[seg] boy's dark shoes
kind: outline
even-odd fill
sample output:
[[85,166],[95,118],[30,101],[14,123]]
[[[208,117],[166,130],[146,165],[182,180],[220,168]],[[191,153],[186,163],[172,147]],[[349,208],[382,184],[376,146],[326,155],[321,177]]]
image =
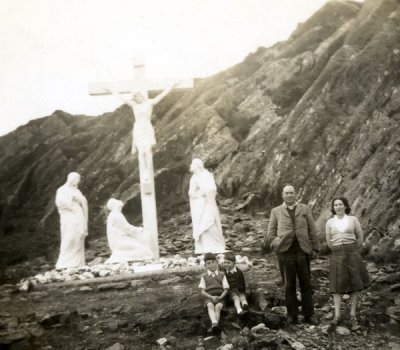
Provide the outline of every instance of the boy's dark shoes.
[[215,329],[218,328],[218,324],[212,324],[211,326],[207,331],[208,334],[213,335],[214,335]]
[[249,308],[248,304],[244,304],[243,306],[242,304],[242,308],[244,311],[248,311],[249,309]]
[[218,326],[219,325],[213,325],[207,330],[207,334],[210,335],[218,335],[220,330]]
[[220,327],[217,325],[213,325],[211,328],[211,334],[215,336],[219,336],[221,332],[221,331]]
[[306,323],[312,325],[318,325],[319,323],[317,319],[313,316],[308,316],[310,317],[305,317],[304,319],[304,323]]
[[247,313],[245,310],[242,310],[238,315],[239,319],[243,319],[244,317]]

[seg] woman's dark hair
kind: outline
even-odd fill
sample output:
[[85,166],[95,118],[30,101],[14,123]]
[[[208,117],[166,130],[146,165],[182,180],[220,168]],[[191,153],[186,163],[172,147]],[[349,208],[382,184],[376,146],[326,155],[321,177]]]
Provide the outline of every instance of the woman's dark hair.
[[349,203],[347,199],[348,198],[342,197],[334,197],[331,203],[331,213],[335,215],[336,213],[334,209],[334,202],[337,200],[341,200],[345,207],[345,214],[350,214],[351,210]]

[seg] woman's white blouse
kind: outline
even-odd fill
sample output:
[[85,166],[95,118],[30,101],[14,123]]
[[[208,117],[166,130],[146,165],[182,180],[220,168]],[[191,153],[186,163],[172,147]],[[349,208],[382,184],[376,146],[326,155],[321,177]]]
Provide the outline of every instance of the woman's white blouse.
[[356,217],[346,215],[341,219],[335,216],[327,221],[326,226],[326,236],[327,242],[329,247],[350,244],[357,242],[361,243],[363,239],[363,235],[360,223]]

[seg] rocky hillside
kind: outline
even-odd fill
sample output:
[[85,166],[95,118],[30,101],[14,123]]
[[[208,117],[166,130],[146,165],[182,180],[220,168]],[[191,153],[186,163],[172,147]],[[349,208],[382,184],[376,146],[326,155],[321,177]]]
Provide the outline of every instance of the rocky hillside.
[[[250,54],[244,61],[228,70],[199,82],[192,91],[170,96],[155,109],[154,123],[158,142],[154,156],[160,232],[164,221],[177,214],[188,212],[188,167],[193,157],[200,157],[214,173],[218,182],[220,198],[232,198],[234,203],[250,213],[266,212],[279,203],[282,184],[289,181],[298,188],[301,202],[310,204],[322,230],[329,211],[331,197],[344,194],[351,200],[354,213],[359,217],[368,236],[366,247],[371,257],[380,260],[398,260],[400,248],[400,141],[399,137],[400,107],[400,2],[393,0],[367,0],[362,4],[350,1],[331,1],[304,23],[300,24],[288,40]],[[90,238],[105,236],[105,203],[112,195],[127,202],[125,212],[133,222],[140,222],[140,208],[137,160],[130,155],[133,114],[127,106],[122,106],[114,112],[97,117],[74,116],[58,111],[47,117],[33,121],[0,139],[0,225],[0,257],[4,266],[42,255],[54,261],[59,242],[58,216],[54,203],[55,189],[64,183],[68,172],[77,170],[82,176],[81,190],[89,200],[90,218]]]

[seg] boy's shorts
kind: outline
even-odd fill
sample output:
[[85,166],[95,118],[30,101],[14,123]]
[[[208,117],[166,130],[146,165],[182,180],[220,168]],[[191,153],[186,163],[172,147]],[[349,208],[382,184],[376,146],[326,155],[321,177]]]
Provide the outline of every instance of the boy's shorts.
[[241,300],[246,299],[246,297],[245,293],[240,292],[236,289],[237,290],[229,290],[227,296],[229,301],[233,301],[233,297],[236,296],[240,298]]
[[207,307],[209,303],[211,303],[215,305],[219,304],[218,303],[222,304],[223,308],[225,305],[225,298],[223,298],[223,299],[219,301],[216,303],[215,303],[209,299],[205,299],[204,304],[205,307]]
[[231,298],[236,295],[237,296],[239,296],[241,293],[237,289],[233,290],[234,289],[230,289],[228,292],[227,296],[229,297],[227,298]]

